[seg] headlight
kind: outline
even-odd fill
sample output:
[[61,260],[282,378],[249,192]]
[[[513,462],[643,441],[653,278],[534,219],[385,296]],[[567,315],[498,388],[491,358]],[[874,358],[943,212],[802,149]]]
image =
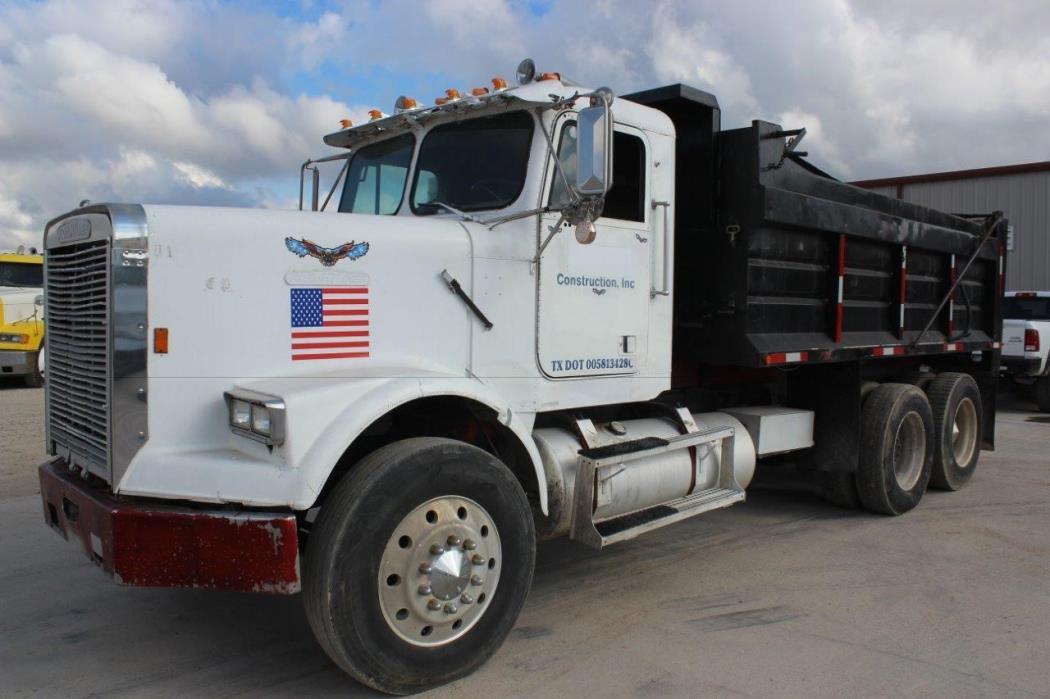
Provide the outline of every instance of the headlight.
[[234,389],[224,393],[228,415],[228,423],[232,431],[236,434],[263,442],[269,445],[279,445],[283,443],[285,435],[285,404],[281,398],[274,396],[244,389]]
[[266,407],[258,405],[253,405],[251,409],[251,427],[252,431],[260,435],[269,436],[271,432],[271,420],[269,411]]
[[0,342],[6,343],[25,344],[29,341],[29,335],[25,334],[0,334]]
[[230,406],[230,423],[232,427],[243,429],[250,429],[251,423],[251,404],[242,400],[231,400],[229,404]]

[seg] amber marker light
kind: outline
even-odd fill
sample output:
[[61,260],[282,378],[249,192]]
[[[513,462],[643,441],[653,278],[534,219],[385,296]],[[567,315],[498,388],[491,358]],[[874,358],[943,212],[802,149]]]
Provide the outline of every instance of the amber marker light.
[[371,109],[368,113],[372,121],[382,118],[383,116],[382,112],[378,109]]
[[342,128],[347,129],[352,127],[354,125],[350,119],[341,119],[339,122]]
[[450,100],[446,97],[439,97],[435,99],[435,105],[440,106],[447,104]]
[[395,111],[398,113],[415,109],[419,106],[417,100],[407,96],[403,95],[398,97],[395,103]]
[[161,354],[167,354],[169,350],[169,332],[168,328],[162,327],[158,327],[154,329],[154,353]]
[[539,79],[540,81],[559,80],[560,82],[561,78],[560,73],[556,72],[545,72],[540,75]]
[[476,87],[471,90],[471,94],[476,97],[480,97],[489,94],[488,88],[482,87]]
[[454,88],[449,88],[445,90],[446,96],[449,100],[455,100],[461,98],[461,94],[458,89]]
[[504,78],[500,77],[494,77],[490,80],[494,90],[503,90],[508,87],[508,83]]

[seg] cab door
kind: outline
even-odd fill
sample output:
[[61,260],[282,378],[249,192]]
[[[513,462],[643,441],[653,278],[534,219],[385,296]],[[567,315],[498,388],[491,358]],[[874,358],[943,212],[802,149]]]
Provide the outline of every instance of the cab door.
[[[596,222],[597,238],[590,244],[577,243],[572,227],[566,225],[552,238],[539,260],[537,304],[537,356],[542,372],[551,379],[635,374],[644,368],[647,356],[651,283],[650,252],[653,245],[651,195],[652,154],[644,132],[626,125],[615,125],[613,141],[613,185],[606,198],[604,211]],[[570,115],[556,128],[559,158],[570,180],[574,178],[575,124]],[[564,182],[552,166],[548,175],[546,201],[555,203],[567,195]],[[541,219],[540,240],[545,239],[559,218],[553,213]]]

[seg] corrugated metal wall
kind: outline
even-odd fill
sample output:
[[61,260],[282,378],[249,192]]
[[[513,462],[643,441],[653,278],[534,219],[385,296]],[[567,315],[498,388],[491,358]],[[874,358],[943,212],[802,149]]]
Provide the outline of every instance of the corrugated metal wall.
[[[1050,290],[1050,172],[1035,172],[936,182],[907,183],[900,185],[903,200],[954,213],[988,213],[995,210],[1003,210],[1013,226],[1013,249],[1008,251],[1007,290]],[[892,185],[870,189],[886,196],[897,197],[897,187]]]

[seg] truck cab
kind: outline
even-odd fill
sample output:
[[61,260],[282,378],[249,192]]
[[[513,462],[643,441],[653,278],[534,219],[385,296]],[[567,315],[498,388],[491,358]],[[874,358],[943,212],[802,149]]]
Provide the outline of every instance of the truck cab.
[[43,257],[32,250],[20,249],[16,252],[0,253],[0,377],[20,376],[30,388],[42,386],[45,365],[43,345],[44,334],[43,281]]

